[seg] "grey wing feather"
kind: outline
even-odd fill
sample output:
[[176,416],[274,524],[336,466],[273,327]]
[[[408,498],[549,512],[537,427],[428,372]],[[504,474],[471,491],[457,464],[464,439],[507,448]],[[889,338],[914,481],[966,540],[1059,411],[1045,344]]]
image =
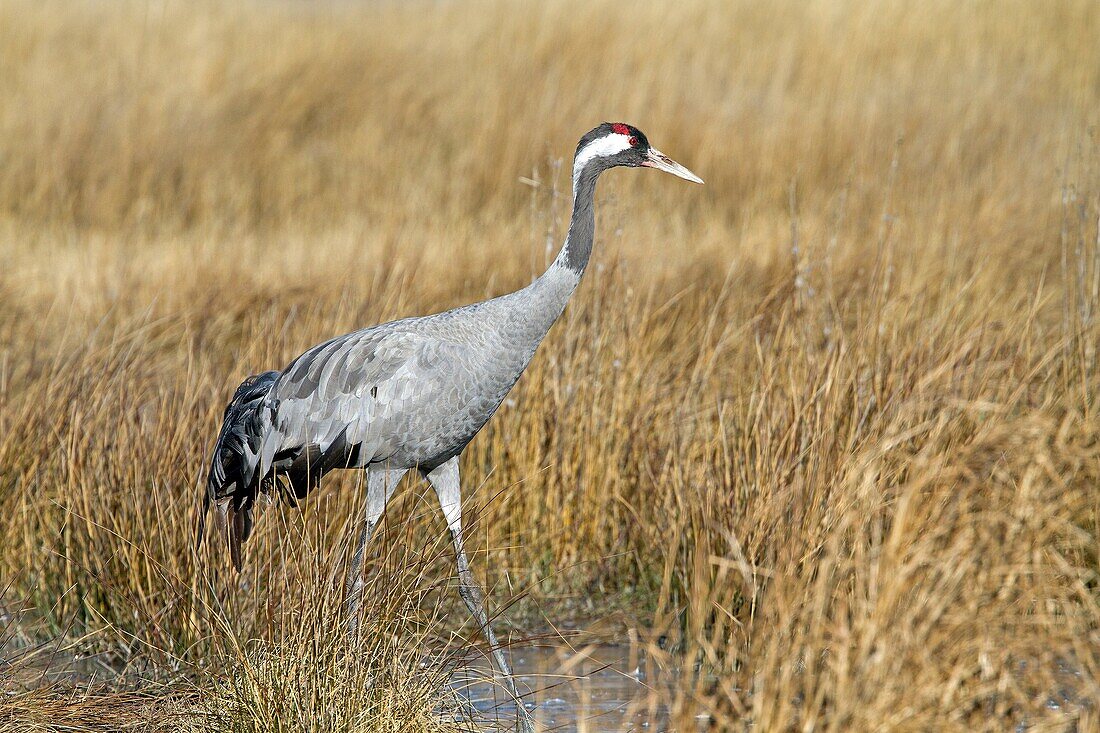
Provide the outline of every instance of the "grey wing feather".
[[260,475],[280,469],[280,458],[313,447],[319,473],[343,465],[360,465],[387,457],[408,414],[411,399],[429,404],[447,380],[443,378],[443,366],[450,354],[460,347],[412,329],[415,320],[394,322],[343,336],[320,345],[303,354],[280,375],[268,398],[273,408],[273,426],[260,451]]

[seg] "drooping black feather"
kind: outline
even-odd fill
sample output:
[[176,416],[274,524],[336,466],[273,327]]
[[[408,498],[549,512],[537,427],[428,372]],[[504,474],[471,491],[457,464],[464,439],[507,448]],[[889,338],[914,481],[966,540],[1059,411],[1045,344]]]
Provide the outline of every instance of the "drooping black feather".
[[323,476],[333,470],[346,468],[356,465],[359,455],[360,445],[349,443],[347,439],[347,426],[336,436],[323,452],[320,445],[313,443],[288,451],[276,453],[273,464],[280,467],[278,477],[281,497],[291,506],[295,506],[312,491],[317,488]]
[[263,479],[257,472],[263,424],[263,411],[271,408],[265,401],[279,373],[274,370],[248,377],[237,389],[224,414],[222,427],[214,449],[196,538],[201,542],[205,527],[207,513],[213,504],[218,503],[217,522],[221,533],[226,537],[234,567],[239,571],[242,565],[241,545],[248,539],[253,525],[252,510]]

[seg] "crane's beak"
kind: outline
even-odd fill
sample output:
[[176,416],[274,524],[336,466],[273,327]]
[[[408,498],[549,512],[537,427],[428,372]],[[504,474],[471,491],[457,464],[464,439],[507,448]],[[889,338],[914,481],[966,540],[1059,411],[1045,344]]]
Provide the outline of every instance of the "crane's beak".
[[647,153],[646,159],[641,165],[645,167],[650,167],[667,172],[694,183],[703,184],[703,180],[686,168],[668,157],[655,148],[650,147]]

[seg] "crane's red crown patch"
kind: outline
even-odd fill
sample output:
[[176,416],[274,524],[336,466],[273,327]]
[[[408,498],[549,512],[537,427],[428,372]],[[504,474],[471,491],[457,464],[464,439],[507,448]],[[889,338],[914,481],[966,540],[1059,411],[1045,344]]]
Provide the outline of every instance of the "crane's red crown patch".
[[625,124],[621,123],[612,123],[612,129],[614,133],[625,135],[630,135],[629,127]]

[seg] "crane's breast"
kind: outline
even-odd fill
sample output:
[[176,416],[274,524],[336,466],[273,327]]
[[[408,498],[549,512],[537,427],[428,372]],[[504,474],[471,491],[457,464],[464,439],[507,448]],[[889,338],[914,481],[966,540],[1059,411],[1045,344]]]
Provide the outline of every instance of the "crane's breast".
[[461,452],[493,415],[527,364],[518,354],[501,357],[495,349],[461,347],[445,350],[430,361],[429,369],[396,374],[389,391],[379,391],[379,399],[386,401],[385,416],[380,420],[386,443],[395,447],[392,459],[404,466],[432,467]]

